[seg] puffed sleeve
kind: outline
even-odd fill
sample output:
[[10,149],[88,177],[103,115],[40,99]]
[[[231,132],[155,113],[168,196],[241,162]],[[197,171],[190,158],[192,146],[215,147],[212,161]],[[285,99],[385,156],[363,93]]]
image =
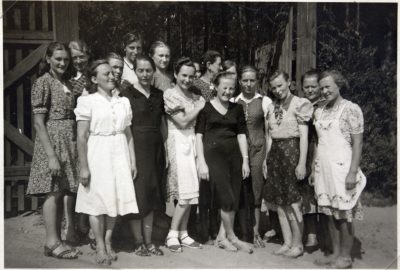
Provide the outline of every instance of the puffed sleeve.
[[175,90],[171,88],[166,90],[163,95],[164,105],[164,107],[166,114],[171,115],[177,114],[178,112],[182,111],[181,101],[180,101],[178,96],[174,93]]
[[364,132],[364,123],[363,114],[361,109],[358,105],[354,103],[349,103],[351,104],[348,104],[344,112],[343,111],[344,116],[344,120],[348,123],[348,125],[350,128],[350,134],[360,134]]
[[244,111],[242,106],[238,104],[237,106],[238,110],[237,117],[237,134],[246,134],[247,132],[247,128]]
[[272,100],[268,97],[267,96],[263,96],[262,101],[262,108],[264,113],[264,117],[266,118],[268,113],[268,108],[271,103],[272,105]]
[[205,134],[206,124],[207,114],[205,108],[207,107],[205,106],[200,112],[197,117],[195,129],[195,133]]
[[133,117],[131,105],[129,99],[125,97],[121,97],[123,103],[125,108],[126,114],[124,126],[125,128],[129,126],[131,126]]
[[307,124],[307,123],[311,118],[313,114],[313,107],[312,103],[308,100],[304,98],[300,98],[300,100],[295,110],[296,117],[298,124]]
[[91,112],[90,95],[86,96],[82,96],[78,98],[77,102],[77,106],[74,111],[74,112],[76,116],[76,121],[83,120],[90,121],[91,119]]
[[42,75],[44,76],[39,77],[34,83],[32,87],[31,100],[32,110],[33,114],[41,114],[48,113],[50,106],[50,84],[48,80],[46,75]]

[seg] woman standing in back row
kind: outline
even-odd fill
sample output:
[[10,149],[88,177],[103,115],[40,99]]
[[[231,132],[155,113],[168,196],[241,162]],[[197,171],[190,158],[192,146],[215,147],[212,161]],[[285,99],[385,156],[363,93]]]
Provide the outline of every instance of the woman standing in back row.
[[136,56],[142,54],[143,44],[141,36],[138,32],[134,31],[126,34],[123,38],[123,49],[125,53],[124,62],[123,72],[122,76],[122,80],[127,81],[135,87],[137,87],[138,81],[137,74],[136,76],[134,63],[135,63]]
[[161,41],[155,41],[151,46],[149,52],[152,59],[153,59],[156,66],[156,70],[153,76],[153,80],[152,85],[158,89],[164,91],[169,88],[173,86],[172,80],[172,76],[168,72],[168,68],[170,61],[170,49],[168,45]]

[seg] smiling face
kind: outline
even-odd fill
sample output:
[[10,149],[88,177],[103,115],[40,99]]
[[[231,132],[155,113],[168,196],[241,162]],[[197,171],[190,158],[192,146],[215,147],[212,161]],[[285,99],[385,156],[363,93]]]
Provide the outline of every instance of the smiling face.
[[98,85],[96,86],[104,90],[109,91],[113,90],[115,87],[115,79],[112,72],[111,66],[108,64],[100,64],[96,69],[97,74],[91,78],[92,82]]
[[89,57],[88,56],[85,52],[71,48],[70,51],[71,51],[71,55],[73,66],[77,71],[82,72],[86,69],[88,65],[88,61]]
[[180,89],[184,90],[188,90],[193,83],[193,81],[195,77],[195,69],[191,66],[189,66],[183,65],[180,69],[178,74],[174,74],[176,81],[176,82]]
[[302,83],[302,88],[306,98],[310,100],[310,101],[314,101],[318,99],[320,96],[320,88],[318,82],[318,78],[315,76],[310,76],[308,77],[304,77],[304,79]]
[[150,62],[145,60],[139,60],[139,58],[137,62],[136,60],[136,65],[135,72],[138,78],[139,83],[143,86],[150,86],[151,84],[154,72],[154,70]]
[[112,72],[115,78],[115,80],[119,82],[121,79],[122,74],[123,70],[123,62],[121,60],[114,58],[110,58],[108,61],[109,65],[111,66]]
[[170,61],[170,50],[168,47],[162,46],[160,46],[155,49],[154,54],[152,57],[155,63],[157,68],[161,70],[165,70],[168,66]]
[[326,100],[329,103],[335,102],[336,100],[340,95],[340,90],[339,88],[332,77],[330,76],[326,76],[328,77],[322,78],[319,82],[319,83],[321,90],[321,94]]
[[217,98],[222,102],[228,102],[233,95],[235,91],[235,86],[236,82],[233,78],[229,77],[224,77],[226,78],[221,78],[219,79],[219,83],[216,87],[217,93]]
[[135,60],[137,55],[142,53],[142,42],[141,40],[137,40],[128,44],[124,49],[125,53],[125,56],[132,64]]
[[252,71],[247,71],[243,73],[240,80],[239,81],[240,86],[241,84],[241,92],[249,96],[254,96],[257,88],[257,80],[256,73]]
[[62,76],[65,72],[67,69],[70,62],[70,57],[67,51],[65,50],[55,50],[52,55],[51,57],[46,57],[46,60],[50,67],[50,72],[58,76]]
[[275,97],[279,100],[285,100],[288,95],[290,91],[289,89],[290,83],[291,82],[286,81],[283,75],[281,73],[279,76],[270,81],[270,88]]

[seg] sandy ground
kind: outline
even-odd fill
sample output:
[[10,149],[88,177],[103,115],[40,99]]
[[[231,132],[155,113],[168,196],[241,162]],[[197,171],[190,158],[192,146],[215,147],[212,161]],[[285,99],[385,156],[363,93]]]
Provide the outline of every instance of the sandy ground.
[[[277,244],[268,243],[266,248],[258,249],[252,254],[248,254],[240,252],[230,253],[212,246],[206,246],[201,250],[193,250],[185,249],[183,253],[176,254],[162,248],[165,252],[164,257],[138,257],[131,250],[118,252],[119,259],[109,267],[112,268],[304,268],[317,268],[312,262],[323,254],[320,250],[311,254],[307,254],[297,259],[287,259],[283,257],[278,257],[271,254],[274,249],[278,248]],[[83,254],[77,260],[62,260],[45,257],[43,253],[43,246],[44,228],[39,217],[36,213],[28,216],[22,216],[6,219],[4,225],[5,232],[4,237],[5,244],[4,255],[4,267],[9,268],[100,268],[94,262],[93,252],[88,245],[79,247]],[[365,214],[364,221],[355,223],[357,242],[356,253],[353,268],[397,268],[397,206],[381,208],[365,208]]]

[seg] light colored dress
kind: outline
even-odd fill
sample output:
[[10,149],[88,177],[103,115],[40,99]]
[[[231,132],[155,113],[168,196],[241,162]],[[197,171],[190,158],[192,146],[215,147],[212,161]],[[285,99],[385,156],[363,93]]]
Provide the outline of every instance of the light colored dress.
[[167,178],[167,201],[178,200],[179,204],[198,204],[199,190],[199,183],[195,159],[196,155],[195,150],[195,134],[194,129],[196,122],[196,118],[191,122],[187,128],[183,129],[176,125],[171,116],[180,112],[193,110],[196,105],[203,98],[198,95],[193,95],[193,100],[178,93],[175,89],[171,88],[164,91],[164,98],[165,110],[167,114],[168,134],[167,147],[169,162],[169,166]]
[[342,100],[338,107],[327,112],[325,106],[316,110],[314,122],[318,136],[318,142],[317,153],[315,163],[315,191],[318,202],[318,207],[319,211],[327,215],[331,215],[338,219],[345,219],[350,222],[353,218],[362,219],[361,205],[359,201],[360,195],[366,184],[366,178],[359,167],[356,178],[357,182],[356,187],[351,190],[346,190],[345,184],[345,180],[350,168],[352,155],[352,147],[351,134],[359,134],[363,133],[363,116],[359,106],[346,100]]
[[131,213],[138,213],[138,209],[133,181],[131,173],[131,163],[127,139],[124,133],[125,128],[131,125],[132,114],[128,98],[113,96],[110,101],[97,92],[92,94],[78,98],[77,108],[74,110],[77,121],[90,121],[90,131],[87,146],[87,156],[90,173],[90,183],[87,188],[80,184],[78,190],[76,205],[76,212],[97,216],[103,214],[114,217]]

